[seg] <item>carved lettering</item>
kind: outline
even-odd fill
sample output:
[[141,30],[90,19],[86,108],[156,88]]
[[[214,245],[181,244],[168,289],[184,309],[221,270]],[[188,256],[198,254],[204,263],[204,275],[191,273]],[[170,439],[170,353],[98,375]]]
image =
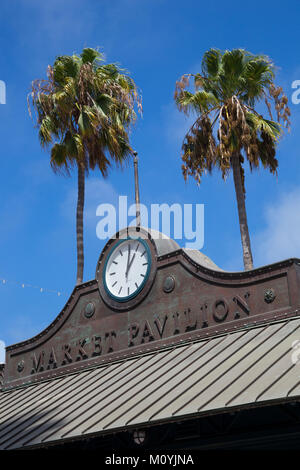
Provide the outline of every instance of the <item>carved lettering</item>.
[[47,368],[48,370],[57,368],[57,361],[54,349],[52,346],[51,351],[49,357]]
[[71,350],[71,348],[70,344],[66,344],[63,346],[64,354],[64,358],[62,362],[62,365],[67,365],[65,364],[71,363],[73,362],[72,358],[70,354]]
[[185,329],[186,333],[188,331],[195,330],[197,326],[197,320],[196,318],[192,318],[191,313],[191,311],[189,307],[184,313],[186,318],[186,324]]
[[207,310],[208,307],[206,303],[205,303],[200,307],[201,317],[201,322],[202,320],[201,328],[203,328],[208,327],[208,323]]
[[[128,326],[128,347],[136,346],[140,344],[156,341],[169,336],[186,333],[195,330],[200,330],[209,326],[215,323],[221,323],[233,318],[237,319],[241,317],[250,315],[250,308],[248,299],[250,295],[248,291],[244,294],[236,295],[228,299],[224,298],[218,298],[215,302],[211,301],[209,302],[207,297],[201,297],[199,308],[191,307],[179,312],[178,311],[153,315],[142,321],[133,323]],[[126,346],[123,342],[124,336],[119,337],[119,330],[113,330],[95,335],[91,338],[85,338],[75,342],[71,342],[62,346],[62,349],[56,349],[49,343],[47,349],[32,355],[32,365],[31,374],[40,373],[46,370],[50,370],[76,362],[82,361],[105,354],[108,354],[118,350],[125,352]]]
[[92,357],[98,356],[102,354],[101,336],[97,335],[95,335],[93,339],[94,341],[94,350],[92,354]]
[[227,303],[225,299],[219,299],[214,303],[213,310],[213,315],[214,319],[218,322],[223,322],[226,318],[228,314],[229,310],[228,304]]
[[149,342],[154,340],[154,335],[150,325],[148,321],[146,319],[143,331],[142,336],[141,342],[144,343],[147,341]]
[[44,371],[44,358],[45,354],[43,350],[39,355],[37,360],[35,353],[33,354],[32,358],[33,364],[31,372],[31,374]]
[[173,315],[174,323],[174,329],[173,334],[176,335],[174,334],[179,334],[180,332],[179,317],[179,313],[177,312]]
[[[250,309],[248,303],[245,301],[249,298],[250,294],[248,293],[246,293],[244,297],[245,297],[245,300],[239,296],[238,295],[233,298],[233,300],[236,304],[236,305],[242,309],[245,314],[249,315],[250,313]],[[241,313],[238,311],[236,312],[235,313],[235,318],[239,318],[241,317]]]
[[129,326],[129,337],[128,344],[129,346],[133,346],[135,345],[134,340],[137,336],[139,332],[139,325],[138,323],[134,323]]
[[163,323],[163,325],[162,326],[160,320],[158,316],[155,318],[154,323],[156,325],[158,332],[160,336],[160,338],[162,338],[164,331],[168,316],[169,315],[165,315]]
[[87,339],[82,339],[84,340],[80,340],[79,343],[78,356],[77,354],[76,361],[78,361],[83,360],[88,358],[88,354],[86,352],[83,348],[83,345],[84,347],[86,343],[87,345]]
[[109,353],[114,351],[115,347],[115,341],[116,335],[115,331],[111,331],[107,333],[105,333],[105,337],[106,341],[105,342],[106,349],[106,353]]

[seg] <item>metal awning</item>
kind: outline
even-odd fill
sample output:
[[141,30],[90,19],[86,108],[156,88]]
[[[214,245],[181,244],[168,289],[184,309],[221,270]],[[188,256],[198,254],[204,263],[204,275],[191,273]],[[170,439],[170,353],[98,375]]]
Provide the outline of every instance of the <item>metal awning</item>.
[[300,365],[292,363],[292,352],[297,359],[294,341],[300,340],[300,318],[270,323],[263,326],[247,328],[231,333],[154,352],[42,382],[6,392],[0,392],[0,449],[8,449],[47,445],[67,440],[88,437],[93,435],[140,427],[214,413],[297,399],[300,393]]

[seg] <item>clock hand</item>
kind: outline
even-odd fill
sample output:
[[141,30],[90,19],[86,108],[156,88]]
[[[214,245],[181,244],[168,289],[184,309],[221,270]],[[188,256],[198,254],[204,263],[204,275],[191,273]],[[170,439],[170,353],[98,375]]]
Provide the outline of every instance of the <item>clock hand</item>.
[[135,253],[134,253],[132,258],[128,266],[127,271],[127,277],[129,272],[131,266],[132,266],[133,261],[135,257]]
[[127,279],[129,268],[130,251],[130,243],[128,246],[128,252],[127,265],[125,274],[125,278]]

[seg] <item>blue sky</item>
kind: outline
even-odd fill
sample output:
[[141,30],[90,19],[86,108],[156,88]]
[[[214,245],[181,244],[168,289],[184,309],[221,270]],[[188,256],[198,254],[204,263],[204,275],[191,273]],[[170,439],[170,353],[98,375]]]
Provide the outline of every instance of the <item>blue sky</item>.
[[[46,326],[58,315],[74,286],[76,270],[75,217],[76,195],[76,177],[66,178],[55,175],[50,171],[48,154],[40,148],[36,131],[28,114],[26,101],[31,81],[36,78],[44,78],[48,64],[52,64],[56,56],[81,51],[83,47],[100,47],[105,53],[108,62],[118,62],[129,71],[142,91],[144,113],[131,134],[132,143],[139,153],[141,197],[143,203],[205,203],[205,241],[202,251],[224,269],[240,271],[243,267],[235,195],[231,176],[225,184],[218,173],[204,178],[199,189],[191,179],[186,185],[181,174],[180,146],[189,121],[176,110],[173,101],[174,83],[181,74],[198,71],[203,53],[211,47],[226,49],[242,47],[254,53],[264,53],[270,56],[278,67],[277,83],[282,85],[290,101],[293,90],[290,84],[300,78],[299,47],[299,20],[300,6],[298,1],[250,1],[211,2],[163,0],[51,0],[44,2],[33,0],[2,0],[0,10],[1,19],[0,42],[0,80],[6,81],[7,103],[0,106],[1,171],[0,176],[0,277],[10,281],[0,285],[0,339],[10,344],[34,335]],[[293,130],[282,139],[278,147],[279,173],[277,178],[262,170],[246,175],[247,205],[255,267],[290,257],[300,257],[300,188],[299,141],[300,105],[291,105]],[[94,277],[96,263],[105,242],[96,238],[96,206],[103,202],[116,202],[119,195],[127,195],[133,203],[133,169],[129,167],[122,171],[112,171],[105,182],[97,172],[90,176],[87,183],[85,242],[85,281]],[[62,295],[19,286],[13,282],[25,283],[56,291],[62,291]]]

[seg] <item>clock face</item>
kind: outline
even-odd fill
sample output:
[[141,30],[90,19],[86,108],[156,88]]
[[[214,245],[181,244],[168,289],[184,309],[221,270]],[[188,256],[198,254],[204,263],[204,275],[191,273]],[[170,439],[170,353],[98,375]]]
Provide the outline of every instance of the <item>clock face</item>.
[[141,239],[134,239],[128,238],[115,246],[110,254],[109,254],[103,274],[104,285],[107,292],[111,297],[119,301],[126,301],[138,294],[144,286],[149,274],[151,263],[151,259],[149,249],[146,243]]

